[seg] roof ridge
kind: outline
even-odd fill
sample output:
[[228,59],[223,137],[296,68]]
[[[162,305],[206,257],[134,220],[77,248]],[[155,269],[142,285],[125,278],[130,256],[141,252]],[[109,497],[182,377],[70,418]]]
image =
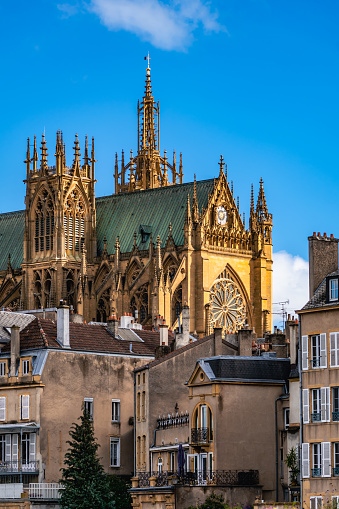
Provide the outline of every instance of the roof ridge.
[[36,319],[39,326],[40,333],[42,337],[43,341],[45,347],[48,347],[48,341],[45,333],[39,318],[37,317]]

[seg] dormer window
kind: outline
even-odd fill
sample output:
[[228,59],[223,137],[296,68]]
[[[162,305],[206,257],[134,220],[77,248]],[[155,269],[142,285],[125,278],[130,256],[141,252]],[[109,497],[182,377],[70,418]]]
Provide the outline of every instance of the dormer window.
[[327,290],[328,302],[333,302],[338,301],[339,296],[338,287],[338,277],[329,277],[327,280]]
[[330,279],[329,284],[329,301],[338,300],[338,279]]

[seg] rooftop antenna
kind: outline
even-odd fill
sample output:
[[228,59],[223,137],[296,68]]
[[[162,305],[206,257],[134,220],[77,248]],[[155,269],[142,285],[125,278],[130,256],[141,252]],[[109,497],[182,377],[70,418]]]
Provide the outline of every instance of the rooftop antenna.
[[276,302],[278,303],[273,303],[273,305],[279,305],[281,306],[281,310],[280,312],[276,312],[273,314],[277,314],[281,316],[282,316],[283,324],[283,332],[285,329],[285,323],[287,319],[287,316],[286,305],[289,304],[289,300],[285,300],[287,301]]

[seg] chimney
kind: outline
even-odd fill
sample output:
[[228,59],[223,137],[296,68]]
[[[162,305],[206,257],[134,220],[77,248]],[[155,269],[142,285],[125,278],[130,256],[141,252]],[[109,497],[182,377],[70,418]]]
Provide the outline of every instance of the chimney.
[[254,338],[253,337],[252,330],[250,329],[239,329],[238,334],[239,356],[252,356],[252,342]]
[[15,325],[11,327],[11,377],[15,376],[16,372],[16,370],[17,362],[20,356],[20,327]]
[[70,348],[69,320],[69,307],[61,300],[58,308],[57,309],[57,341],[65,348]]
[[117,337],[118,335],[119,320],[117,319],[115,315],[112,315],[108,318],[107,323],[107,329],[112,333],[114,337]]
[[160,330],[160,345],[163,346],[168,346],[168,327],[166,324],[162,324],[159,326]]
[[182,309],[182,328],[183,342],[186,344],[190,343],[189,342],[189,306],[185,303]]
[[223,354],[222,339],[222,329],[219,325],[218,320],[214,329],[214,356],[219,356]]
[[318,287],[323,280],[328,274],[337,270],[338,268],[338,245],[339,239],[334,238],[332,233],[328,238],[326,234],[322,237],[314,232],[312,237],[308,237],[309,245],[309,296],[311,299]]

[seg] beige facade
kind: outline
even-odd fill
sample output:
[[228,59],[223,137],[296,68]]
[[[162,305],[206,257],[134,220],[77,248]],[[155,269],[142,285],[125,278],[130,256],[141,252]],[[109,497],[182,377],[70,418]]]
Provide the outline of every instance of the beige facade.
[[[70,427],[79,418],[85,406],[92,416],[95,435],[100,446],[99,452],[105,471],[111,474],[131,476],[134,470],[133,455],[134,407],[133,401],[134,370],[154,358],[154,353],[159,341],[159,333],[151,332],[152,338],[148,340],[148,333],[142,330],[116,329],[116,335],[106,327],[67,323],[59,330],[53,320],[35,318],[19,332],[19,327],[12,327],[11,342],[4,341],[0,357],[0,470],[2,482],[58,482],[68,445]],[[0,326],[3,315],[10,315],[14,323],[22,315],[14,313],[1,313]],[[118,335],[118,330],[122,336],[130,337],[130,343]],[[63,338],[63,343],[57,341],[56,337]],[[64,307],[61,312],[69,311]]]
[[[252,503],[258,495],[266,500],[275,500],[277,489],[279,498],[283,499],[282,486],[276,475],[277,439],[284,430],[283,413],[280,407],[276,411],[275,401],[287,396],[285,389],[290,368],[289,360],[270,357],[239,357],[240,350],[252,353],[252,342],[255,337],[251,330],[241,330],[238,334],[226,336],[223,340],[221,329],[215,329],[214,334],[190,344],[137,370],[135,390],[136,412],[136,460],[135,503],[141,503],[140,507],[147,507],[145,492],[140,488],[154,481],[149,476],[153,474],[155,478],[154,487],[175,483],[177,496],[186,492],[186,504],[195,504],[201,494],[198,487],[206,486],[210,490],[229,485],[228,498],[237,503],[235,492],[242,490],[243,502]],[[183,468],[181,462],[181,453],[186,460]]]
[[[301,332],[301,366],[302,410],[302,452],[301,456],[302,472],[302,495],[304,502],[304,507],[316,509],[333,502],[336,506],[339,500],[339,408],[338,404],[339,388],[339,340],[338,257],[338,239],[314,234],[309,238],[310,254],[310,301],[299,311]],[[328,269],[333,271],[327,274]]]

